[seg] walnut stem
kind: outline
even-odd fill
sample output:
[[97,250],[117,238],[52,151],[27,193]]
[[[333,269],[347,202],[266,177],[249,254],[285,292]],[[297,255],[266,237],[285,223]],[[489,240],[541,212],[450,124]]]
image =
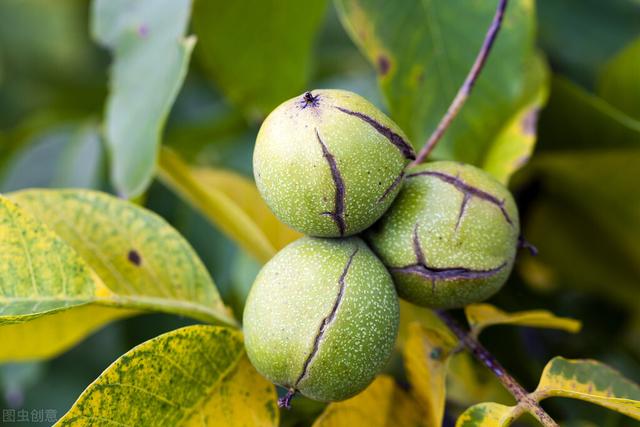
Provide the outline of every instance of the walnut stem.
[[451,315],[451,314],[443,310],[435,311],[440,318],[457,337],[462,344],[482,363],[494,374],[503,385],[513,396],[520,407],[534,416],[543,426],[550,427],[558,427],[558,425],[535,400],[529,394],[505,369],[500,363],[480,342],[465,331]]
[[487,59],[495,40],[502,23],[508,0],[499,0],[496,11],[481,48],[466,78],[445,114],[440,121],[436,129],[429,138],[411,165],[417,165],[423,162],[430,154],[462,107],[471,92],[478,77]]

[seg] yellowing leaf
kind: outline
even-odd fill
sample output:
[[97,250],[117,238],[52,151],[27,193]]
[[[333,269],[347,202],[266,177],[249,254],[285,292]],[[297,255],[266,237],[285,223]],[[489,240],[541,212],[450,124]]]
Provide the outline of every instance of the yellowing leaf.
[[604,364],[594,360],[571,360],[560,357],[555,357],[546,365],[537,389],[533,394],[538,400],[553,396],[566,397],[587,401],[613,410],[629,416],[640,421],[640,386],[625,378],[618,372]]
[[411,427],[426,426],[418,405],[409,394],[398,387],[393,378],[381,375],[362,393],[350,399],[340,402],[331,403],[314,423],[312,427],[392,427],[396,426]]
[[227,328],[200,325],[183,328],[157,337],[134,348],[111,365],[83,392],[69,412],[60,419],[56,426],[93,426],[98,424],[166,426],[226,426],[230,425],[277,426],[279,421],[275,388],[254,370],[245,356],[241,332]]
[[111,178],[117,190],[127,197],[138,197],[146,188],[153,177],[162,128],[187,72],[189,60],[196,38],[185,36],[191,9],[191,0],[167,0],[160,2],[145,0],[133,2],[126,0],[98,0],[92,3],[92,30],[97,41],[114,52],[115,59],[110,74],[110,91],[106,106],[105,131],[106,139],[111,155]]
[[441,426],[444,414],[446,391],[445,383],[451,351],[455,346],[456,342],[450,335],[444,334],[435,329],[425,327],[416,322],[410,325],[409,334],[404,351],[405,368],[415,396],[426,412],[428,426]]
[[237,324],[224,305],[206,269],[188,243],[160,217],[139,207],[105,194],[84,190],[30,190],[11,194],[11,199],[0,198],[0,340],[0,360],[18,360],[52,356],[64,350],[86,335],[109,321],[143,310],[158,311],[187,316],[207,322]]
[[579,331],[581,327],[581,322],[568,318],[557,317],[551,312],[544,310],[535,310],[512,313],[507,313],[489,304],[473,304],[465,307],[465,313],[471,327],[472,332],[476,337],[485,328],[489,326],[503,324],[508,324],[542,328],[559,329],[574,333]]
[[514,419],[513,412],[515,408],[494,403],[480,403],[482,404],[475,405],[465,411],[458,419],[456,423],[456,427],[500,427],[510,425]]
[[174,153],[164,147],[161,152],[159,176],[160,180],[175,191],[195,208],[202,212],[207,218],[241,246],[246,251],[261,262],[266,262],[280,249],[301,236],[301,234],[287,227],[275,217],[261,197],[253,182],[235,173],[205,168],[191,168]]
[[103,283],[93,275],[89,266],[60,237],[8,199],[0,196],[0,294],[0,324],[16,322],[22,316],[33,318],[39,315],[64,309],[70,306],[86,304],[96,298],[110,293]]
[[488,149],[482,165],[484,169],[505,185],[509,182],[511,175],[527,163],[532,153],[537,137],[537,120],[539,112],[546,102],[549,90],[549,84],[548,79],[549,73],[543,59],[538,55],[534,55],[531,59],[531,68],[537,71],[527,74],[528,80],[533,80],[526,85],[532,87],[526,91],[530,93],[528,101],[514,113],[494,138],[492,145]]

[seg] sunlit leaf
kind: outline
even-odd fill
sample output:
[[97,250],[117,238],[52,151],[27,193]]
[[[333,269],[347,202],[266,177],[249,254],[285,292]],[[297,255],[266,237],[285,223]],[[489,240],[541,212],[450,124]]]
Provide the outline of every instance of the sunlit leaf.
[[331,403],[314,423],[312,427],[334,427],[353,426],[382,427],[405,426],[409,427],[428,426],[424,422],[423,415],[420,411],[418,404],[414,401],[410,395],[398,387],[393,378],[386,376],[379,376],[364,392],[350,399],[340,402]]
[[164,123],[185,76],[191,52],[196,38],[184,38],[188,23],[191,0],[164,0],[160,2],[151,0],[97,0],[93,2],[92,27],[95,39],[114,52],[114,61],[111,71],[111,90],[106,104],[105,123],[106,138],[111,154],[111,179],[118,191],[126,197],[135,197],[142,193],[151,181],[154,174],[157,152]]
[[465,312],[473,334],[477,336],[487,327],[494,325],[502,325],[506,324],[542,328],[559,329],[574,333],[579,331],[581,327],[580,321],[574,319],[558,317],[546,310],[534,310],[509,313],[503,311],[489,304],[472,304],[465,307]]
[[51,312],[62,310],[70,306],[85,304],[99,297],[109,297],[112,293],[83,260],[64,240],[8,199],[0,196],[0,252],[2,259],[0,266],[0,282],[2,290],[0,312],[0,324],[18,322],[23,315],[32,318]]
[[627,415],[640,421],[640,386],[625,378],[617,371],[600,362],[593,360],[571,360],[560,357],[554,357],[547,365],[544,370],[539,384],[534,394],[538,400],[554,396],[572,398],[587,401]]
[[0,217],[0,285],[0,340],[4,343],[0,348],[0,361],[51,356],[67,348],[77,340],[111,320],[133,314],[133,310],[150,310],[188,316],[207,322],[235,324],[230,312],[223,304],[208,273],[189,244],[160,217],[148,211],[105,194],[84,190],[30,190],[11,194],[11,200],[2,198]]
[[278,426],[279,414],[277,409],[275,388],[255,371],[246,357],[240,332],[226,328],[207,326],[191,326],[159,336],[136,347],[124,355],[103,372],[82,394],[68,413],[55,426],[93,426],[99,424],[129,425],[216,426],[246,425],[255,426]]
[[500,427],[510,425],[513,420],[512,412],[515,408],[494,403],[482,403],[473,406],[465,411],[458,419],[456,423],[456,427]]
[[200,43],[196,50],[197,58],[201,60],[207,73],[231,102],[242,107],[253,118],[263,116],[279,103],[298,94],[305,89],[311,70],[312,44],[324,16],[325,0],[302,2],[295,0],[256,0],[240,2],[214,2],[206,0],[195,0],[193,16],[193,27]]
[[[407,0],[390,2],[384,1],[338,0],[336,4],[342,21],[349,34],[378,71],[380,84],[387,100],[392,116],[407,133],[416,146],[421,145],[435,128],[466,76],[479,50],[496,8],[497,2],[469,2],[465,0],[433,0],[421,2]],[[493,50],[470,98],[437,147],[434,156],[454,159],[480,165],[497,136],[516,111],[531,103],[533,98],[527,93],[527,74],[540,71],[530,64],[535,54],[534,40],[535,26],[534,2],[530,0],[517,0],[509,3],[502,29],[498,36]]]
[[408,340],[405,345],[404,354],[405,368],[407,372],[407,376],[412,386],[412,390],[425,411],[428,426],[441,426],[445,408],[446,390],[445,383],[451,351],[456,345],[455,339],[449,334],[444,334],[435,329],[426,328],[417,322],[410,325]]
[[282,247],[301,236],[298,232],[294,231],[283,224],[275,217],[261,197],[253,182],[233,172],[199,167],[189,167],[175,153],[163,148],[160,159],[159,178],[188,202],[202,213],[232,239],[236,241],[242,248],[261,262],[266,262]]
[[637,77],[640,75],[640,37],[627,46],[608,63],[601,74],[598,89],[598,94],[612,105],[622,111],[640,121],[640,78]]

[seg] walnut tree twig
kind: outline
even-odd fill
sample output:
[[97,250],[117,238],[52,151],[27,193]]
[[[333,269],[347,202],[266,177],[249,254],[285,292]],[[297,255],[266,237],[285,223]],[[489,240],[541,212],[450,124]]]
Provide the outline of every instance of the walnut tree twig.
[[440,318],[456,336],[463,345],[482,363],[493,373],[508,391],[512,394],[521,410],[527,411],[537,419],[543,426],[550,427],[558,427],[558,425],[539,404],[529,394],[506,370],[494,356],[476,339],[463,329],[457,321],[447,312],[443,310],[435,311]]
[[423,162],[430,154],[462,107],[471,92],[478,77],[487,59],[493,45],[502,23],[508,0],[499,0],[496,11],[483,43],[479,52],[466,78],[445,114],[440,121],[436,129],[429,138],[425,145],[418,154],[412,165],[417,165]]

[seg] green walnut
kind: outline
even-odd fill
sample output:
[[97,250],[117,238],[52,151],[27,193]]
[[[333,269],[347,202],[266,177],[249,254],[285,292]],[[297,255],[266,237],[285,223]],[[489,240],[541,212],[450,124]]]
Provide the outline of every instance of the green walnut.
[[399,191],[407,163],[415,157],[414,150],[398,126],[368,101],[354,93],[341,90],[314,90],[287,101],[276,108],[265,120],[258,133],[253,158],[254,175],[259,191],[271,209],[280,220],[304,234],[323,237],[339,237],[353,235],[369,227],[386,211]]
[[[345,399],[362,391],[374,378],[390,357],[398,331],[399,313],[398,299],[391,277],[382,263],[360,238],[334,239],[304,237],[287,246],[265,265],[258,275],[247,299],[243,317],[246,350],[251,362],[260,373],[273,382],[288,389],[288,398],[298,392],[310,398],[321,401],[336,401]],[[289,406],[287,401],[281,405]]]
[[509,191],[485,172],[473,166],[447,161],[439,161],[409,169],[402,189],[391,208],[379,222],[366,233],[371,246],[391,272],[399,295],[417,305],[434,308],[453,308],[484,300],[499,290],[508,278],[514,262],[519,234],[519,221],[517,207]]

